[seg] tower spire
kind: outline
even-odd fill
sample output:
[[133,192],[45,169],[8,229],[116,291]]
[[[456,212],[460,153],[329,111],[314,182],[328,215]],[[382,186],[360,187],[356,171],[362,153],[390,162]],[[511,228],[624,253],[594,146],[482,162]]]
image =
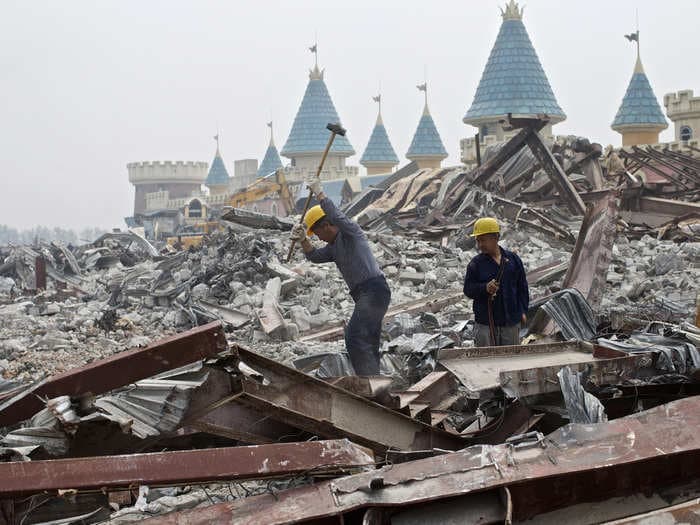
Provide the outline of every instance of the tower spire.
[[424,83],[416,86],[418,90],[424,92],[424,110],[423,114],[426,115],[430,114],[429,113],[428,104],[428,88],[427,81],[424,82]]
[[383,124],[381,112],[381,93],[380,93],[376,96],[372,97],[373,101],[377,103],[378,105],[378,113],[376,123],[377,125],[382,124]]
[[274,146],[274,142],[273,125],[273,121],[271,121],[267,123],[267,125],[270,129],[270,139],[269,144],[270,146]]

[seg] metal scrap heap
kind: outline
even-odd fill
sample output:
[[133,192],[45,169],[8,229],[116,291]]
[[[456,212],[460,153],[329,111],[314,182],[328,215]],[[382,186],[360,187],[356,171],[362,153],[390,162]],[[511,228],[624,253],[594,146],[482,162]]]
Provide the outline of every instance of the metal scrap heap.
[[[111,233],[81,247],[42,243],[0,249],[0,523],[393,523],[693,523],[700,511],[700,332],[697,307],[700,270],[698,159],[693,153],[634,148],[604,155],[601,147],[577,137],[546,145],[538,132],[544,121],[511,122],[521,130],[510,142],[484,151],[480,167],[430,170],[407,167],[348,202],[344,212],[362,223],[394,297],[384,322],[380,376],[356,377],[343,346],[343,320],[352,307],[336,268],[305,265],[301,255],[284,265],[290,221],[235,210],[225,215],[225,229],[208,235],[201,247],[178,251],[152,243],[132,232]],[[475,244],[465,233],[484,214],[503,218],[502,243],[522,258],[533,298],[520,346],[473,347],[473,317],[462,291],[462,278]]]

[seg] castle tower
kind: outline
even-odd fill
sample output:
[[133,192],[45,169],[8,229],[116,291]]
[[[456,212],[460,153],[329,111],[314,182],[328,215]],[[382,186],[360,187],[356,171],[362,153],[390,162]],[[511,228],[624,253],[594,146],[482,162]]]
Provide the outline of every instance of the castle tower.
[[[308,83],[299,109],[294,120],[288,139],[281,151],[281,155],[291,159],[291,165],[288,178],[292,180],[300,180],[315,172],[319,164],[330,135],[326,127],[328,123],[340,123],[340,119],[324,81],[324,70],[319,70],[317,59],[314,68],[310,70]],[[356,154],[346,136],[337,135],[327,157],[321,177],[325,179],[334,179],[357,175],[358,168],[346,170],[345,159]],[[310,49],[316,54],[316,45]]]
[[409,160],[415,161],[420,169],[427,168],[439,168],[442,161],[448,156],[429,110],[427,99],[427,82],[416,87],[425,94],[425,100],[424,109],[417,128],[406,156]]
[[214,138],[217,144],[215,156],[213,160],[208,174],[206,179],[205,184],[209,189],[212,195],[226,193],[229,185],[229,175],[222,159],[219,148],[219,136],[218,133]]
[[626,92],[611,127],[622,135],[623,146],[658,143],[660,131],[669,127],[644,70],[640,57],[639,44],[639,31],[628,35],[624,35],[631,41],[636,41],[637,47],[637,57],[634,71]]
[[381,94],[372,99],[378,103],[378,113],[375,125],[366,148],[361,158],[360,163],[366,167],[368,175],[382,174],[391,172],[395,166],[400,162],[390,142],[382,119],[381,110]]
[[171,161],[159,162],[136,162],[127,164],[129,182],[135,186],[134,215],[143,213],[147,210],[146,195],[156,193],[163,194],[159,201],[166,202],[170,199],[178,199],[190,197],[194,193],[198,193],[207,176],[207,170],[208,166],[206,162],[178,161]]
[[501,11],[502,23],[476,91],[472,104],[463,118],[463,122],[478,127],[482,141],[486,136],[494,136],[497,142],[505,139],[500,121],[506,119],[508,114],[522,118],[532,118],[545,113],[550,119],[550,124],[541,132],[545,135],[551,135],[551,125],[565,120],[566,116],[558,104],[523,22],[523,11],[514,0],[510,1]]
[[694,97],[693,90],[683,90],[676,93],[672,93],[664,95],[664,104],[668,118],[674,123],[675,131],[675,141],[689,142],[693,141],[697,144],[700,137],[700,97]]
[[273,123],[272,121],[266,124],[270,129],[270,139],[269,144],[261,164],[257,172],[257,176],[258,178],[266,176],[275,171],[279,168],[283,167],[279,154],[274,142],[273,131]]

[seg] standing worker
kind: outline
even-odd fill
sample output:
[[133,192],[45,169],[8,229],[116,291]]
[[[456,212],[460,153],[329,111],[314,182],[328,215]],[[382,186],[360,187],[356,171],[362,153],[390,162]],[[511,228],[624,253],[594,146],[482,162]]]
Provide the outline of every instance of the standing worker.
[[476,240],[477,247],[481,253],[473,258],[468,265],[464,282],[464,294],[473,300],[473,307],[475,319],[474,337],[475,347],[491,346],[518,345],[520,341],[519,337],[520,325],[525,323],[529,304],[529,292],[524,267],[520,258],[513,252],[503,249],[498,243],[500,236],[500,229],[497,220],[493,218],[480,218],[475,222],[472,235]]
[[[366,376],[380,374],[380,364],[379,348],[383,318],[390,302],[391,293],[384,275],[370,249],[368,241],[360,226],[343,214],[325,194],[318,176],[308,185],[320,204],[312,207],[304,214],[303,223],[294,225],[290,236],[293,241],[300,243],[307,259],[315,263],[335,262],[350,291],[355,304],[354,311],[345,329],[345,344],[356,375]],[[307,237],[313,234],[328,244],[320,248],[314,248]]]

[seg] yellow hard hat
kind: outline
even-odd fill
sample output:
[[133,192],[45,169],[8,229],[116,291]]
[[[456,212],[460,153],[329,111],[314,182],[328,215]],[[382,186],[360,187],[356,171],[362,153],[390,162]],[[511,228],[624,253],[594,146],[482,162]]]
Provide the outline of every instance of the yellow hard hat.
[[499,233],[500,231],[499,225],[496,219],[491,217],[479,218],[474,224],[473,230],[472,237],[476,237],[484,234],[495,233]]
[[307,235],[310,236],[313,234],[312,228],[321,218],[325,217],[325,213],[320,205],[315,205],[308,210],[304,216],[304,222],[306,226],[307,230]]

